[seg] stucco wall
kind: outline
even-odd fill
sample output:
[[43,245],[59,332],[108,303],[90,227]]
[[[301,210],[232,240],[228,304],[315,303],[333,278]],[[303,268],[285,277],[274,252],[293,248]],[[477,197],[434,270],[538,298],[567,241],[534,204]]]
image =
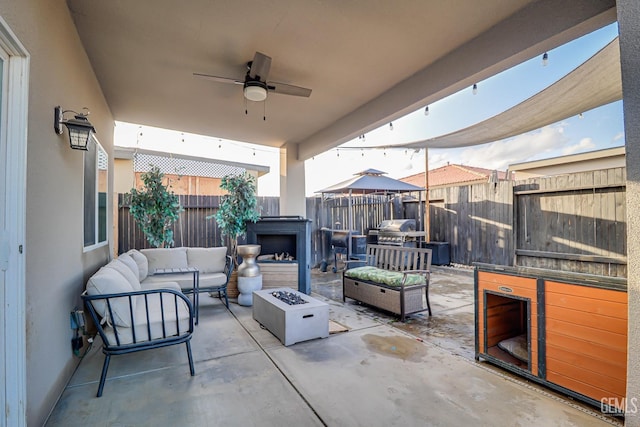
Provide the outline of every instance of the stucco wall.
[[640,115],[640,3],[636,0],[619,0],[617,3],[620,39],[622,78],[627,171],[627,211],[628,295],[628,313],[629,317],[628,334],[627,397],[630,409],[625,420],[625,426],[640,426],[640,369],[640,323],[638,319],[640,308],[640,242],[636,236],[640,235],[640,123],[638,119]]
[[[79,361],[72,353],[70,342],[72,334],[69,324],[69,313],[76,305],[81,306],[80,294],[89,275],[109,260],[109,246],[83,254],[83,152],[69,149],[66,128],[63,136],[53,133],[53,110],[56,105],[79,111],[85,106],[91,110],[90,120],[97,131],[97,137],[112,159],[113,120],[77,33],[64,0],[0,0],[0,14],[30,54],[27,161],[25,261],[26,265],[26,331],[27,419],[28,425],[42,425]],[[108,178],[112,189],[113,174]],[[108,231],[113,227],[109,218]]]
[[593,159],[577,162],[531,168],[526,170],[519,170],[513,171],[515,180],[523,180],[540,177],[574,173],[596,170],[615,168],[626,166],[625,159],[625,155],[613,157],[608,157],[600,159]]

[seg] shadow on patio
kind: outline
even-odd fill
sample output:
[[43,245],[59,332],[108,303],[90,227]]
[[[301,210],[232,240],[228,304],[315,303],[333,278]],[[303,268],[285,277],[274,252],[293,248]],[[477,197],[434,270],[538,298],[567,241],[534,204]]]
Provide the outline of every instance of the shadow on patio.
[[474,362],[473,287],[473,270],[435,266],[430,293],[434,316],[413,315],[404,325],[387,315],[349,300],[342,304],[340,274],[312,272],[312,289],[314,296],[330,304],[330,319],[348,327],[348,331],[286,347],[252,318],[251,308],[230,304],[230,311],[217,299],[202,294],[200,320],[192,339],[196,376],[190,377],[184,346],[177,346],[113,357],[103,396],[95,398],[103,359],[98,341],[79,366],[49,419],[47,426],[126,425],[297,425],[362,426],[403,425],[568,425],[591,426],[617,424],[591,410],[483,363]]

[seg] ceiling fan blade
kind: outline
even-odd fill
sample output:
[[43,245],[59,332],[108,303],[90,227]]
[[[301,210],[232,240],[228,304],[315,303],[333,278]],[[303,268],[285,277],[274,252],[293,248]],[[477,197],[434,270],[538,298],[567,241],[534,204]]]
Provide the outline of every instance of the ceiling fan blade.
[[271,57],[268,56],[259,52],[256,52],[253,59],[249,73],[249,76],[253,79],[257,78],[261,81],[266,81],[270,70],[271,62]]
[[312,91],[311,89],[301,87],[282,83],[274,82],[269,82],[267,87],[269,91],[280,94],[297,96],[304,97],[309,97]]
[[194,76],[211,80],[222,83],[237,84],[244,84],[244,82],[245,81],[236,79],[224,77],[215,76],[206,74],[198,73],[193,73]]

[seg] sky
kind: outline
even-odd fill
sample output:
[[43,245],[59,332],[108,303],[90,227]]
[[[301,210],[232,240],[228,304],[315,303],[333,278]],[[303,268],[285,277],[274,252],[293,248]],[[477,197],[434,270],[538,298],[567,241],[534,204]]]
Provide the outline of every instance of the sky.
[[[471,87],[429,105],[429,114],[425,116],[423,108],[393,122],[393,130],[388,124],[364,135],[364,139],[358,138],[306,161],[306,195],[311,196],[320,190],[350,178],[358,172],[371,168],[386,172],[388,176],[397,179],[426,171],[425,150],[399,149],[378,149],[374,147],[417,141],[453,132],[489,118],[521,102],[560,79],[588,59],[618,35],[617,23],[615,23],[548,52],[548,64],[543,67],[541,55],[478,83],[478,94],[473,95]],[[622,101],[617,101],[534,131],[511,138],[477,146],[451,149],[428,149],[428,169],[434,169],[450,163],[504,170],[511,164],[615,147],[624,145]],[[258,179],[258,195],[263,196],[279,196],[279,150],[257,145],[117,122],[114,136],[116,145],[137,147],[268,166],[272,172]]]

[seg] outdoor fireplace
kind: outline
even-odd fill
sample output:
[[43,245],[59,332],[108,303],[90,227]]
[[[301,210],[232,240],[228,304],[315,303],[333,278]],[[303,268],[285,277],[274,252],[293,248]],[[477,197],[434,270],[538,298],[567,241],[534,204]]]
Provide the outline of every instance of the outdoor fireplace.
[[261,244],[261,255],[289,254],[293,259],[277,260],[261,260],[260,263],[263,274],[263,288],[273,286],[279,287],[287,284],[278,282],[285,276],[280,272],[274,274],[272,278],[265,274],[263,266],[268,266],[269,263],[284,264],[288,263],[293,267],[297,267],[297,276],[295,282],[297,290],[306,294],[310,294],[311,288],[310,268],[311,250],[310,238],[311,234],[311,221],[298,216],[276,216],[272,217],[263,217],[255,223],[248,222],[247,227],[247,244]]

